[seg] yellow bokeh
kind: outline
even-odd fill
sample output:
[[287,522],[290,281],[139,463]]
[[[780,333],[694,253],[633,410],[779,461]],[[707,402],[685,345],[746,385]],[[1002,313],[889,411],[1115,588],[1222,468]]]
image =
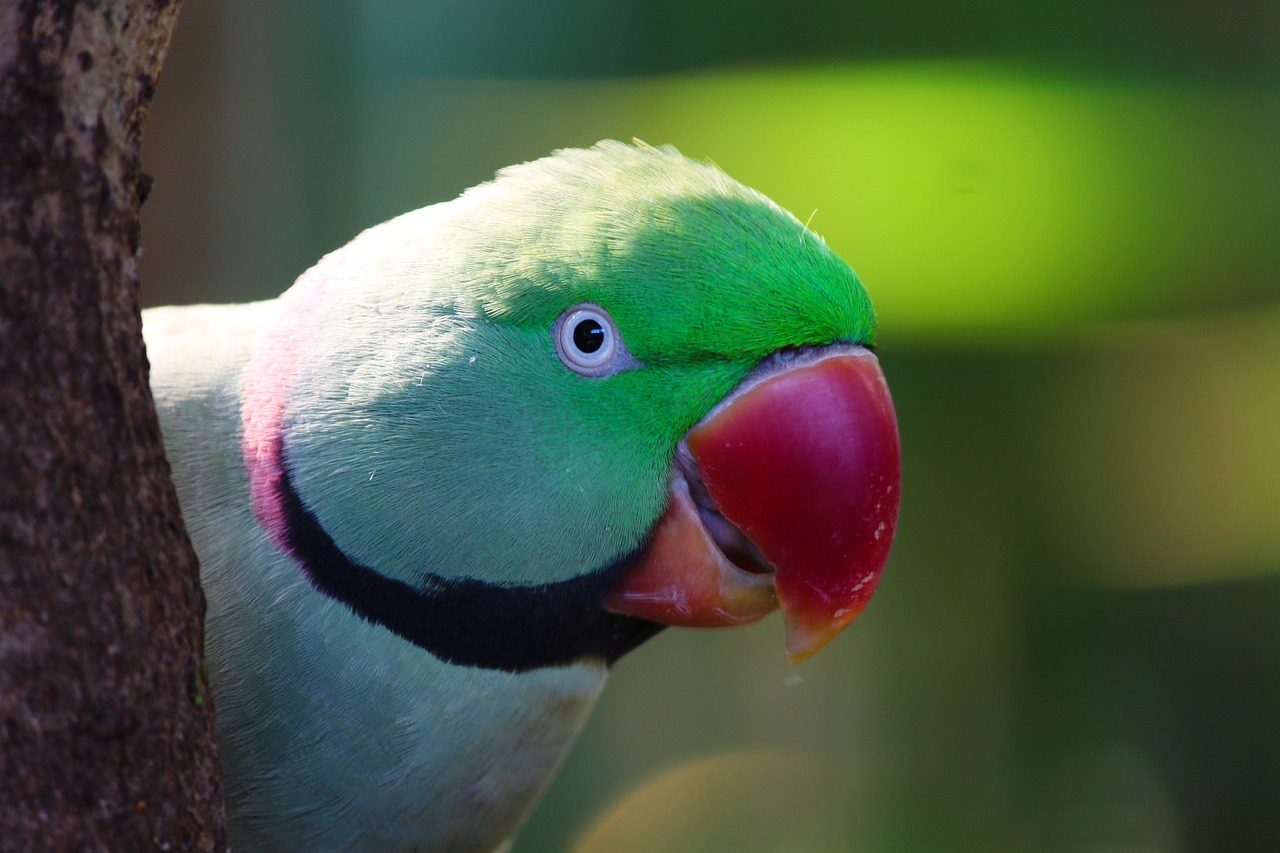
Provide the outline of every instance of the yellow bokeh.
[[431,136],[442,109],[474,129],[478,140],[500,139],[519,129],[508,158],[530,158],[551,149],[612,137],[675,145],[690,156],[709,159],[790,209],[850,260],[871,289],[889,334],[901,340],[1031,339],[1091,320],[1165,314],[1254,299],[1274,288],[1280,248],[1267,224],[1280,219],[1280,113],[1267,91],[1165,87],[1048,76],[1005,64],[930,62],[872,66],[730,71],[633,79],[584,81],[434,80],[390,94],[371,93],[369,126],[378,130],[366,145],[369,171],[413,174],[414,162],[394,163],[406,148],[389,140]]

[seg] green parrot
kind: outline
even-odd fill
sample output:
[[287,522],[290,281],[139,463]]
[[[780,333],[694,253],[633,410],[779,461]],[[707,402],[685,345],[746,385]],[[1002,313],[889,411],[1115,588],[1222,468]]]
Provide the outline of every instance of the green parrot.
[[710,627],[753,621],[780,607],[793,662],[822,647],[863,608],[880,578],[898,518],[900,453],[895,413],[873,350],[876,326],[870,299],[853,271],[797,219],[760,194],[670,149],[609,141],[510,168],[459,197],[379,224],[321,260],[278,299],[246,305],[170,307],[145,312],[145,334],[165,443],[208,597],[207,652],[217,713],[230,841],[234,850],[494,850],[509,844],[579,731],[614,662],[667,625]]

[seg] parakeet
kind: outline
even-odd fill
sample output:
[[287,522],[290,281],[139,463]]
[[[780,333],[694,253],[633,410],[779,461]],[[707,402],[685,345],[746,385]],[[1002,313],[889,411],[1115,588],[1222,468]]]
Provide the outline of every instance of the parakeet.
[[493,850],[508,844],[554,772],[619,658],[668,625],[717,626],[749,622],[781,608],[790,658],[800,661],[826,643],[863,608],[877,584],[893,537],[899,505],[900,453],[895,412],[873,349],[877,324],[869,297],[851,268],[799,221],[762,195],[671,149],[608,141],[509,168],[457,198],[379,224],[319,261],[277,299],[253,304],[152,309],[144,317],[152,385],[183,513],[200,560],[207,601],[207,653],[217,712],[230,840],[234,850]]

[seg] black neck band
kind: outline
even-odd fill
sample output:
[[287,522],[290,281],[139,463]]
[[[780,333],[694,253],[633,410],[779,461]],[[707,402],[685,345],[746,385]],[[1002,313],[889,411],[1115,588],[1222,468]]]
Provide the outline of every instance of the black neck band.
[[452,664],[513,672],[564,665],[587,659],[603,660],[610,664],[660,631],[664,625],[608,612],[600,605],[606,591],[617,582],[638,556],[638,551],[585,575],[560,582],[534,586],[508,587],[427,574],[430,591],[423,591],[348,559],[294,490],[285,459],[278,490],[285,521],[284,541],[318,591],[343,603],[365,619],[382,626],[441,659]]

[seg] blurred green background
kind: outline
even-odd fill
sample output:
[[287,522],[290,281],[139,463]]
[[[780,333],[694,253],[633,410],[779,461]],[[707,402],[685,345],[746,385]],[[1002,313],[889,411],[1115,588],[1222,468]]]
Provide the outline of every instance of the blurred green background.
[[158,181],[143,214],[145,303],[246,300],[276,295],[317,258],[380,219],[453,196],[505,165],[608,137],[672,144],[772,196],[825,237],[865,279],[881,318],[881,357],[896,399],[904,444],[905,484],[899,539],[873,606],[831,647],[795,671],[785,665],[778,620],[730,632],[669,631],[622,662],[579,743],[517,844],[517,853],[567,850],[952,851],[1280,851],[1280,5],[1271,0],[1090,0],[1074,3],[920,0],[485,2],[401,0],[186,0],[147,133],[144,166]]

